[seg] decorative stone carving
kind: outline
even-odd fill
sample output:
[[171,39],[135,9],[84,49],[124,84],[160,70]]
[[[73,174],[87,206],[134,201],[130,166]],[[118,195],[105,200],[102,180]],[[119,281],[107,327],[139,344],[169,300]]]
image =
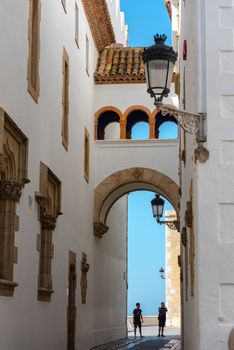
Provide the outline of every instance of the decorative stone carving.
[[62,214],[60,210],[61,202],[61,182],[49,168],[42,162],[40,164],[40,192],[36,192],[35,195],[36,200],[39,206],[38,215],[39,220],[41,223],[41,231],[39,236],[38,234],[37,248],[40,254],[38,285],[38,300],[50,302],[51,298],[51,294],[53,293],[52,284],[51,266],[52,262],[53,254],[52,233],[56,226],[57,217]]
[[19,183],[15,181],[1,180],[0,183],[0,198],[1,200],[5,199],[6,200],[10,199],[18,202],[20,198],[23,185],[22,183]]
[[86,304],[87,286],[88,286],[87,281],[87,274],[89,270],[90,267],[88,263],[87,262],[87,254],[83,253],[82,252],[81,269],[81,278],[80,282],[81,290],[81,294],[82,304]]
[[98,223],[94,223],[93,226],[94,233],[97,237],[102,238],[104,234],[108,231],[109,227],[103,223],[99,222]]
[[193,216],[192,207],[192,203],[193,202],[189,201],[187,202],[187,206],[185,214],[185,223],[187,227],[191,228],[193,224]]
[[194,152],[195,156],[195,163],[197,160],[200,161],[201,163],[205,163],[209,158],[209,151],[201,144],[197,147],[199,148],[196,148]]
[[69,265],[68,286],[68,297],[67,318],[67,350],[75,350],[76,346],[75,345],[76,323],[76,289],[77,285],[76,264],[76,255],[73,251],[69,251]]
[[1,221],[0,230],[0,295],[7,296],[13,296],[14,289],[18,284],[13,281],[13,267],[17,260],[18,251],[14,244],[15,240],[15,231],[17,231],[19,227],[19,219],[16,213],[16,204],[20,199],[22,189],[25,183],[30,182],[27,178],[27,163],[28,141],[26,137],[9,117],[4,110],[0,108],[0,223]]
[[186,227],[183,227],[182,229],[181,236],[181,240],[184,247],[188,246],[187,245],[187,231]]

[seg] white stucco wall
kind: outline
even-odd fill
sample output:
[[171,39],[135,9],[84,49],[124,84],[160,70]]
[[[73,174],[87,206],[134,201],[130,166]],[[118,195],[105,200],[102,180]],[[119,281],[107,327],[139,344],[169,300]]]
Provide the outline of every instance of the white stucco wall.
[[[105,178],[120,170],[135,167],[142,167],[147,168],[161,172],[169,177],[177,183],[178,183],[178,140],[174,139],[168,140],[130,140],[108,141],[96,141],[95,144],[95,183],[98,184]],[[97,165],[102,163],[106,166],[100,167]]]
[[107,0],[107,2],[111,17],[116,39],[116,43],[120,43],[124,45],[125,46],[127,46],[128,40],[128,27],[126,23],[125,22],[125,15],[123,11],[121,11],[120,4],[120,0]]
[[[139,105],[146,107],[152,112],[155,108],[153,102],[153,100],[147,92],[147,87],[145,83],[141,84],[117,84],[99,85],[95,86],[95,111],[98,111],[101,107],[112,106],[119,108],[121,112],[125,112],[129,107]],[[164,99],[164,103],[169,104],[176,104],[178,99],[174,93],[173,95],[173,83],[172,86],[172,92],[169,97]]]
[[[107,222],[109,229],[101,240],[97,238],[95,256],[95,266],[97,272],[95,276],[95,306],[94,325],[93,336],[95,344],[107,343],[111,340],[124,338],[127,334],[127,321],[126,317],[127,303],[127,231],[127,196],[124,196],[116,202],[109,212]],[[106,267],[108,264],[108,270]]]
[[[222,1],[224,0],[204,1],[186,2],[186,7],[182,6],[181,44],[185,38],[188,43],[188,59],[186,63],[186,81],[187,109],[199,112],[207,112],[207,126],[208,130],[206,146],[210,153],[210,159],[204,164],[198,163],[196,172],[193,176],[195,186],[194,190],[195,196],[196,269],[196,275],[195,298],[190,298],[185,307],[185,350],[219,350],[228,349],[227,344],[228,335],[234,324],[233,262],[233,216],[234,210],[233,173],[234,169],[233,152],[234,137],[233,132],[234,99],[233,78],[234,69],[233,64],[234,51],[233,40],[233,24],[234,5],[232,0]],[[189,161],[184,174],[184,188],[185,193],[181,200],[184,204],[194,166]],[[191,157],[193,150],[190,143],[188,147]]]
[[[198,208],[199,220],[199,230],[203,235],[199,242],[199,252],[200,296],[200,349],[228,349],[227,344],[228,335],[234,324],[234,282],[233,269],[234,265],[233,254],[233,228],[234,198],[233,183],[234,166],[233,155],[234,135],[233,131],[234,123],[234,83],[233,79],[234,75],[234,38],[233,34],[234,24],[234,2],[217,0],[212,2],[206,1],[202,6],[205,22],[205,31],[203,39],[206,47],[206,54],[205,58],[206,72],[205,76],[206,82],[205,88],[208,119],[208,138],[207,145],[210,152],[210,159],[204,166],[198,165],[198,202],[202,204],[202,208],[209,208],[208,216],[201,207]],[[210,321],[208,326],[201,317],[202,311],[206,306]],[[212,184],[210,179],[212,173]]]
[[[0,58],[0,78],[2,85],[0,93],[0,105],[9,115],[28,138],[29,142],[28,175],[31,183],[25,186],[17,211],[20,218],[20,228],[16,235],[15,243],[18,248],[18,263],[14,265],[14,280],[19,283],[12,298],[0,297],[0,348],[6,350],[27,349],[42,350],[65,350],[67,340],[67,315],[68,254],[70,249],[77,254],[77,325],[76,340],[77,348],[87,350],[96,345],[92,330],[96,328],[94,312],[96,307],[95,288],[96,276],[109,275],[114,265],[117,274],[125,268],[122,254],[120,266],[116,262],[118,257],[112,255],[113,251],[112,242],[106,242],[105,264],[95,265],[96,258],[95,251],[100,245],[93,233],[93,198],[94,182],[93,141],[94,85],[92,76],[96,66],[97,54],[81,1],[77,0],[80,16],[80,31],[79,50],[75,42],[74,27],[75,3],[67,0],[67,13],[64,12],[61,1],[54,2],[42,0],[41,19],[40,95],[38,105],[34,102],[27,90],[28,28],[29,2],[2,0],[0,6],[0,18],[2,25],[0,36],[2,51]],[[62,208],[63,215],[58,218],[56,228],[53,233],[54,255],[52,262],[52,273],[54,293],[50,303],[37,302],[37,287],[39,256],[36,240],[40,229],[38,218],[38,207],[34,199],[34,193],[39,190],[39,161],[46,163],[62,182]],[[69,113],[69,149],[66,153],[61,141],[62,95],[62,62],[63,46],[68,51],[70,68]],[[80,262],[83,252],[87,253],[90,269],[88,277],[87,305],[81,305],[80,286]],[[86,182],[83,175],[84,126],[90,131],[90,183]],[[117,218],[125,208],[125,204],[119,203],[113,211],[112,233],[118,233],[119,227],[127,225],[124,217],[121,225]],[[85,68],[85,43],[86,33],[90,43],[90,76],[87,75]],[[116,299],[116,307],[120,310],[116,321],[119,328],[126,312],[122,307],[122,300]],[[116,288],[126,293],[124,284],[120,287],[114,279],[108,295]],[[109,337],[124,335],[124,322],[122,326],[123,333],[109,330]],[[33,199],[32,212],[29,211],[29,195]],[[101,336],[101,327],[107,326],[98,324]],[[108,313],[107,308],[101,311]]]

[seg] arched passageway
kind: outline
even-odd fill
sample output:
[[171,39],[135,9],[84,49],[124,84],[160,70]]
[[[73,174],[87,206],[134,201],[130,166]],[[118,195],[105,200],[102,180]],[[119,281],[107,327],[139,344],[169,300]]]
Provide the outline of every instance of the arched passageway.
[[108,227],[106,224],[108,213],[115,202],[124,195],[130,192],[140,190],[147,190],[156,192],[162,195],[173,205],[178,217],[179,213],[179,187],[173,180],[166,175],[158,171],[146,168],[136,167],[132,168],[124,169],[114,173],[106,178],[96,187],[94,197],[94,234],[100,238],[108,231]]

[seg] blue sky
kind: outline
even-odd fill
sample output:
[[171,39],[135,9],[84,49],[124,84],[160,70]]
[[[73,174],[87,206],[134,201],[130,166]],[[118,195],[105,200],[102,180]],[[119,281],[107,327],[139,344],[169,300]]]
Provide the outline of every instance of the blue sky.
[[[151,201],[154,197],[153,192],[138,191],[129,194],[128,200],[129,204],[129,210],[128,214],[129,218],[128,255],[128,314],[131,315],[136,302],[140,302],[145,315],[154,315],[160,302],[165,300],[165,281],[160,278],[159,273],[160,267],[165,267],[165,227],[158,224],[152,216]],[[129,46],[146,46],[153,45],[153,37],[156,33],[168,35],[168,39],[167,43],[171,43],[171,30],[169,18],[163,0],[121,0],[121,10],[125,12],[126,22],[129,26]],[[139,123],[133,129],[132,138],[148,138],[147,124]],[[176,136],[176,129],[174,124],[168,123],[162,126],[160,138],[171,138]],[[172,209],[170,203],[166,202],[165,209]]]
[[164,4],[164,0],[120,0],[121,10],[125,12],[126,23],[129,25],[129,46],[148,46],[153,44],[153,36],[157,33],[162,34],[166,34],[168,38],[168,43],[172,42],[171,41],[171,34],[170,21]]

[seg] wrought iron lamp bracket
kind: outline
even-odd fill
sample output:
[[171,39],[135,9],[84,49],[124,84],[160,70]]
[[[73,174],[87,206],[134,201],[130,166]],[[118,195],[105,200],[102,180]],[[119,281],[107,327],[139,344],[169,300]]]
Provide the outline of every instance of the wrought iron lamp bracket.
[[202,113],[196,114],[185,111],[182,111],[174,108],[170,106],[164,105],[163,106],[162,104],[157,106],[158,110],[160,111],[163,116],[168,115],[172,116],[176,119],[178,123],[187,133],[191,134],[196,135],[196,139],[197,143],[206,142],[207,135],[206,128],[206,123],[207,117],[206,113]]
[[157,218],[157,223],[159,223],[161,225],[166,224],[170,229],[179,231],[180,229],[180,222],[176,220],[170,221],[161,221],[158,219]]

